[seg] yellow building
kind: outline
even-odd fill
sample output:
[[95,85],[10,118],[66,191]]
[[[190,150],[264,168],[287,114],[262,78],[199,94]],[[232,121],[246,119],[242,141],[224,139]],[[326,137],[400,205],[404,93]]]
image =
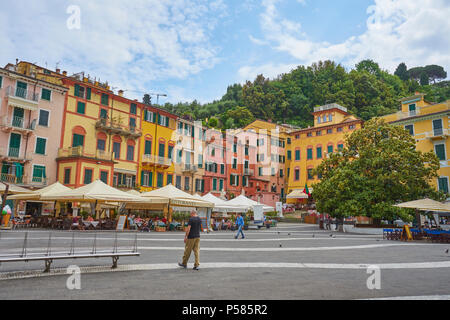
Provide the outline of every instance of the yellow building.
[[424,94],[416,93],[415,95],[401,99],[401,111],[382,117],[386,122],[404,127],[405,129],[409,131],[416,141],[416,150],[424,152],[434,151],[440,160],[440,170],[438,170],[439,177],[431,182],[437,189],[449,193],[449,181],[450,173],[449,158],[446,151],[450,149],[449,132],[450,100],[442,103],[433,103],[429,102],[424,99]]
[[166,111],[156,108],[147,105],[143,112],[142,131],[142,137],[140,141],[140,150],[139,159],[140,163],[139,174],[140,188],[142,192],[150,191],[164,186],[170,184],[174,184],[174,165],[172,161],[175,153],[174,150],[176,142],[174,133],[176,126],[176,116]]
[[[289,164],[288,171],[288,194],[295,190],[304,190],[306,183],[310,190],[312,190],[311,186],[320,181],[320,177],[314,176],[313,171],[327,156],[330,153],[335,152],[344,147],[345,141],[345,135],[361,128],[363,121],[349,114],[346,108],[334,103],[314,108],[314,126],[305,129],[293,130],[290,133],[291,142],[288,146],[287,151],[287,160]],[[296,200],[288,199],[288,203]]]

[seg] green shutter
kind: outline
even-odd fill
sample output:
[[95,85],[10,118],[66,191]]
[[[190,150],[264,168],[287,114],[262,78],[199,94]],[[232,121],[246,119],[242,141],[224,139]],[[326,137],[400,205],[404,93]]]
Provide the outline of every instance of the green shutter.
[[145,143],[145,153],[146,155],[150,155],[151,154],[151,150],[152,142],[151,140],[146,140]]
[[148,118],[148,112],[145,108],[144,113],[144,120],[147,121],[149,120],[147,120]]
[[80,86],[77,84],[75,84],[74,91],[74,96],[78,96],[77,97],[79,96]]
[[445,149],[445,148],[444,144],[438,144],[440,145],[435,145],[435,151],[437,156],[441,161],[446,160]]
[[330,153],[333,153],[333,146],[331,145],[329,146],[328,147],[327,151],[330,155]]
[[77,104],[77,113],[81,114],[85,114],[85,103],[79,101]]
[[144,171],[141,171],[141,186],[144,186]]
[[165,126],[168,127],[169,127],[169,117],[166,116],[166,122]]
[[51,91],[47,89],[43,88],[41,94],[41,99],[42,99],[50,101],[51,97]]
[[41,138],[37,138],[36,141],[35,153],[38,154],[45,155],[46,145],[46,141],[48,140]]
[[149,186],[152,187],[153,185],[153,172],[149,172]]
[[83,146],[84,144],[84,136],[82,135],[74,134],[73,137],[73,142],[72,147],[74,147]]
[[86,99],[89,100],[91,99],[91,88],[89,87],[87,88]]
[[153,123],[157,123],[157,119],[159,116],[159,114],[155,113],[153,113]]

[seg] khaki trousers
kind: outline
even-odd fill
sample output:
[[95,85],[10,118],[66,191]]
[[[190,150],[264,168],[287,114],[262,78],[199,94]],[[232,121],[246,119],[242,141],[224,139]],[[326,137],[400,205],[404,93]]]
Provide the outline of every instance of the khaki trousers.
[[197,238],[193,239],[187,239],[185,246],[185,250],[182,263],[183,265],[187,265],[189,259],[192,251],[194,251],[195,258],[195,262],[194,266],[197,267],[200,265],[199,259],[200,251],[200,238]]

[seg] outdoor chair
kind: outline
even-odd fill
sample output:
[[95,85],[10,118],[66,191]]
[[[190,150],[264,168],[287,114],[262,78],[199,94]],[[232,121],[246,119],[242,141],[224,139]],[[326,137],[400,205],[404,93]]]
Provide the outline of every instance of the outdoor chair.
[[72,226],[72,222],[71,219],[67,219],[67,218],[63,220],[62,229],[65,230],[70,230]]

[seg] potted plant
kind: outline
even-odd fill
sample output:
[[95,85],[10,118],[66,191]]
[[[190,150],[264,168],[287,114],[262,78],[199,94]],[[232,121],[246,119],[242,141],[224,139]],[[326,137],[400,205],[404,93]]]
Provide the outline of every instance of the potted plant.
[[249,227],[250,217],[248,214],[244,216],[244,230],[248,230]]

